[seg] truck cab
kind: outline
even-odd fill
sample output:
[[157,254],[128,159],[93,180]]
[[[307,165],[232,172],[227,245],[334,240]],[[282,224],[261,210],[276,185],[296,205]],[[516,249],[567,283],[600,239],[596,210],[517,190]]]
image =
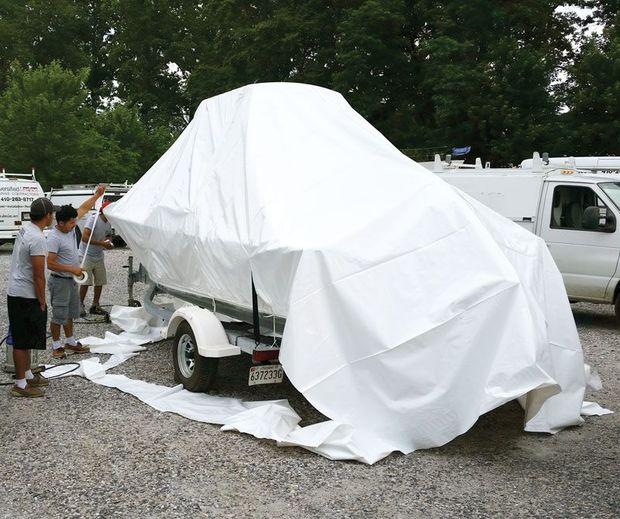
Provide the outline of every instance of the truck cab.
[[620,175],[615,180],[608,175],[573,174],[548,177],[544,181],[536,233],[545,240],[563,277],[570,300],[612,304],[616,302],[618,294],[620,248]]

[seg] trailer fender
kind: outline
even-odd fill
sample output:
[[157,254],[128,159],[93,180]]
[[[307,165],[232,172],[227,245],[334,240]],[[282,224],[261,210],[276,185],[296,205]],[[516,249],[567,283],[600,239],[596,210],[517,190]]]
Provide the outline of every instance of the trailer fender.
[[166,336],[169,338],[174,337],[181,322],[187,322],[191,328],[194,334],[199,355],[203,357],[212,358],[218,358],[239,355],[241,351],[239,347],[229,344],[228,338],[222,324],[212,311],[195,306],[188,306],[176,310],[170,319],[167,330]]

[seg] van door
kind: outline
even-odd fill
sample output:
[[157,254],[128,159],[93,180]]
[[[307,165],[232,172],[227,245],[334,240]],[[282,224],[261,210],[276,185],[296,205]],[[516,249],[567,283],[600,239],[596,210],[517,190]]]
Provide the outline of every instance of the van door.
[[554,259],[563,277],[566,289],[570,298],[604,302],[608,302],[605,297],[608,285],[616,271],[620,255],[620,232],[617,228],[619,220],[616,208],[599,188],[594,184],[565,183],[549,181],[546,192],[540,235],[545,240]]

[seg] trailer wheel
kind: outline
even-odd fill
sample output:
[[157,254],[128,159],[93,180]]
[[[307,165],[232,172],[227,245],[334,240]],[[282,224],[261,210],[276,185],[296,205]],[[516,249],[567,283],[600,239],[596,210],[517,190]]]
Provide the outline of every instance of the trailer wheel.
[[194,392],[202,392],[210,389],[214,382],[219,359],[202,357],[198,353],[195,336],[189,324],[185,321],[179,325],[175,336],[173,350],[173,361],[175,376],[175,380],[182,384],[188,390]]

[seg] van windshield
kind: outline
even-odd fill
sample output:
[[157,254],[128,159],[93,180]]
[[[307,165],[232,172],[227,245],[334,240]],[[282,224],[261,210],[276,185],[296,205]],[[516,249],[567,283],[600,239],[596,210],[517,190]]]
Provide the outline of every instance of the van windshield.
[[604,183],[600,183],[599,185],[610,199],[611,199],[618,209],[620,209],[620,182],[608,182]]

